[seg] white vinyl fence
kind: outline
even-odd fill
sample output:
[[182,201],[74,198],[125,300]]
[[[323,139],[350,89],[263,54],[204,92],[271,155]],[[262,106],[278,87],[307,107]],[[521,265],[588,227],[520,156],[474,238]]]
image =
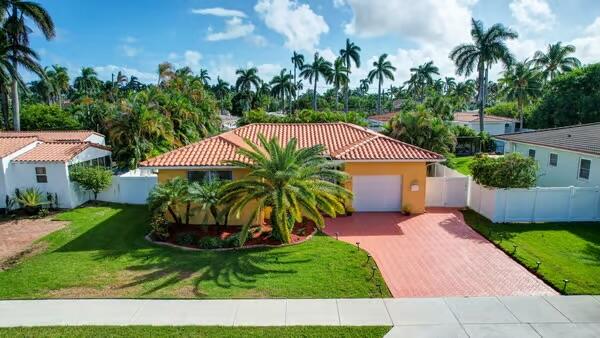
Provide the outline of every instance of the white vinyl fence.
[[509,222],[541,222],[564,221],[600,221],[600,187],[539,187],[528,189],[498,189],[484,187],[471,180],[470,185],[469,207],[492,221],[496,223]]
[[112,185],[107,189],[98,195],[98,200],[109,202],[129,204],[146,204],[146,200],[150,192],[157,184],[157,176],[153,174],[148,173],[138,170],[134,170],[124,174],[113,177]]
[[469,185],[469,177],[463,175],[438,163],[432,165],[431,171],[433,176],[426,178],[426,206],[431,207],[457,207],[461,208],[467,206]]

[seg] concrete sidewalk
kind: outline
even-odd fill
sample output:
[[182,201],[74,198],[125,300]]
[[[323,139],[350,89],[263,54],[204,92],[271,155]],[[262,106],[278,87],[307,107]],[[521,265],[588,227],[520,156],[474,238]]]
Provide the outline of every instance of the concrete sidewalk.
[[387,299],[272,299],[248,300],[129,300],[125,299],[87,300],[26,300],[0,301],[0,327],[63,325],[189,325],[249,326],[332,325],[362,326],[369,325],[394,325],[388,336],[436,336],[475,337],[479,336],[516,337],[575,337],[600,337],[600,298],[592,296],[511,296],[504,297],[407,298]]

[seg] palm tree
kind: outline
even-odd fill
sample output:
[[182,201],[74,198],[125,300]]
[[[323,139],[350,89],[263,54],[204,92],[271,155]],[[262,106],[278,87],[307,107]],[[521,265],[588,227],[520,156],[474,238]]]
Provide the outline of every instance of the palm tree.
[[523,128],[524,118],[524,106],[541,95],[542,87],[542,74],[536,70],[532,68],[531,63],[527,60],[515,63],[503,73],[503,77],[499,81],[502,87],[501,92],[507,99],[516,101],[519,113],[521,130]]
[[359,88],[362,93],[365,94],[368,92],[370,85],[371,81],[370,83],[369,79],[361,79],[360,82]]
[[340,57],[339,57],[334,61],[329,80],[329,82],[333,84],[335,93],[335,108],[336,110],[338,105],[339,99],[339,92],[340,88],[347,88],[349,80],[347,67],[345,65],[345,61]]
[[432,85],[434,83],[433,79],[433,75],[439,75],[439,68],[433,64],[433,60],[426,63],[409,69],[412,74],[409,80],[404,83],[409,85],[409,91],[414,92],[417,96],[419,100],[423,99],[425,95],[425,88]]
[[285,112],[285,96],[291,97],[294,92],[294,84],[292,83],[293,77],[285,68],[280,71],[280,74],[276,75],[270,82],[271,88],[271,93],[276,97],[280,97],[282,105],[282,111]]
[[176,225],[182,225],[182,219],[179,210],[181,202],[187,193],[188,187],[187,181],[183,178],[178,176],[165,182],[166,183],[156,185],[152,191],[148,194],[147,203],[150,211],[154,213],[164,213],[168,212]]
[[456,84],[456,79],[453,77],[444,77],[443,84],[444,89],[444,93],[447,95],[451,93],[456,87],[457,83]]
[[101,85],[101,81],[97,77],[97,73],[93,68],[89,67],[83,67],[81,70],[81,75],[75,78],[74,83],[74,88],[81,92],[82,92],[89,96],[97,91]]
[[208,74],[208,71],[205,69],[203,69],[201,68],[198,76],[202,82],[205,86],[208,86],[208,82],[212,79],[211,78]]
[[387,58],[389,54],[383,54],[379,56],[378,61],[373,62],[373,68],[368,74],[368,78],[371,83],[377,78],[378,84],[378,93],[377,110],[380,115],[382,113],[381,96],[381,90],[383,83],[386,78],[393,81],[394,77],[393,73],[396,69]]
[[393,117],[384,128],[384,133],[391,137],[410,144],[442,154],[449,154],[453,153],[456,142],[456,137],[448,126],[441,118],[433,116],[424,110],[414,112],[404,112]]
[[[293,66],[294,71],[293,75],[294,79],[294,86],[298,88],[298,83],[297,79],[296,74],[297,69],[300,70],[304,64],[304,55],[300,54],[295,51],[294,51],[291,59]],[[296,91],[294,94],[294,101],[296,98]],[[293,108],[292,106],[292,110],[293,112]]]
[[169,81],[175,74],[174,68],[172,64],[168,62],[163,62],[158,65],[158,80],[157,85],[161,86],[160,85]]
[[[360,54],[361,48],[353,43],[347,38],[345,48],[340,50],[340,56],[344,62],[345,67],[346,65],[347,79],[351,71],[352,61],[358,69],[360,66]],[[349,105],[349,87],[348,89],[349,82],[349,78],[344,88],[344,112],[348,113]]]
[[323,76],[326,80],[330,75],[332,67],[331,62],[327,61],[317,53],[315,53],[313,62],[310,64],[304,64],[301,69],[302,69],[300,74],[303,78],[308,79],[311,84],[313,84],[313,110],[317,111],[317,84],[320,76]]
[[223,80],[219,77],[217,77],[217,82],[213,89],[216,98],[219,100],[221,112],[222,112],[224,108],[223,105],[223,101],[229,92],[230,91],[230,87],[229,83]]
[[240,92],[251,92],[253,86],[255,90],[258,90],[261,84],[261,80],[257,74],[258,72],[257,68],[254,67],[246,69],[238,69],[235,74],[238,75],[235,85],[236,90]]
[[542,69],[545,79],[551,80],[561,73],[566,72],[581,66],[580,60],[575,57],[568,56],[576,51],[576,47],[572,45],[567,45],[563,46],[561,42],[556,42],[558,43],[548,45],[546,53],[538,50],[534,55],[533,62]]
[[223,217],[220,209],[221,203],[220,199],[222,193],[223,181],[217,180],[206,180],[201,183],[195,181],[189,185],[188,194],[189,200],[193,203],[197,204],[204,213],[204,219],[201,223],[206,223],[210,222],[209,216],[211,216],[217,226],[221,230],[225,230],[221,227],[225,225],[221,220]]
[[[2,9],[2,17],[7,17],[3,27],[8,37],[9,43],[12,48],[12,57],[13,67],[18,73],[18,67],[20,66],[41,76],[41,66],[37,65],[38,56],[30,49],[26,50],[29,52],[25,56],[29,62],[22,64],[18,63],[20,59],[18,54],[24,50],[20,47],[29,47],[29,33],[33,31],[25,24],[25,19],[31,20],[48,41],[55,36],[55,29],[53,21],[49,14],[40,4],[31,1],[17,0],[0,0],[0,9]],[[11,89],[12,95],[13,121],[15,131],[20,131],[20,105],[18,88],[19,84],[18,79],[13,76]]]
[[472,24],[471,35],[474,43],[459,45],[452,50],[449,56],[455,63],[458,75],[464,75],[468,76],[476,69],[478,73],[478,81],[479,95],[478,93],[479,107],[480,133],[484,131],[484,110],[486,102],[488,76],[488,72],[491,66],[499,61],[507,65],[511,65],[514,59],[507,46],[505,41],[518,38],[518,34],[510,29],[501,24],[496,24],[485,31],[482,21],[472,19]]
[[474,80],[471,79],[466,81],[457,83],[455,89],[454,87],[453,96],[456,97],[459,102],[459,106],[466,110],[468,104],[472,101],[476,93],[476,86]]
[[54,90],[60,107],[62,108],[63,104],[63,95],[69,91],[70,87],[70,81],[68,73],[67,68],[59,65],[53,65],[51,69],[47,73],[48,78],[52,84]]
[[297,141],[294,137],[283,147],[276,138],[267,140],[263,135],[259,135],[260,146],[247,140],[248,149],[240,148],[237,152],[247,160],[227,161],[228,165],[245,169],[249,172],[245,177],[228,183],[224,188],[223,202],[232,204],[231,213],[237,214],[251,203],[254,211],[248,223],[241,230],[240,246],[244,243],[250,226],[265,207],[271,209],[270,221],[274,237],[288,244],[291,240],[291,231],[295,223],[300,222],[305,218],[311,220],[321,229],[324,225],[323,213],[332,217],[345,212],[344,203],[352,199],[352,193],[335,182],[345,182],[348,178],[347,174],[334,168],[334,164],[326,159],[323,155],[325,148],[321,145],[303,148],[299,147]]

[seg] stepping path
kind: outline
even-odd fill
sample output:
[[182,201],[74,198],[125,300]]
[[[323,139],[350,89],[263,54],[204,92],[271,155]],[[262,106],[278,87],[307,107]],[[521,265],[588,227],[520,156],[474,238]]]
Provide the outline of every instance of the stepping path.
[[245,300],[143,300],[121,299],[75,300],[22,300],[0,301],[0,327],[29,326],[102,325],[160,325],[179,326],[184,325],[239,326],[286,326],[301,325],[354,326],[385,325],[394,326],[387,336],[391,337],[440,336],[470,337],[491,335],[499,337],[551,337],[600,336],[600,296],[512,296],[506,297],[396,298],[392,299],[267,299]]

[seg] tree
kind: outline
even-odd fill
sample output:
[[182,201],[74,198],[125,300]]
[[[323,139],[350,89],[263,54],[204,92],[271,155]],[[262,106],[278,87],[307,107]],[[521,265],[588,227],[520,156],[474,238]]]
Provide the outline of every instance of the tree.
[[360,91],[364,94],[368,93],[368,92],[370,85],[371,81],[370,83],[369,79],[361,79],[360,81],[360,85],[359,87]]
[[466,81],[457,83],[452,94],[457,100],[457,106],[461,107],[461,109],[467,109],[470,102],[471,103],[476,93],[476,86],[474,80],[468,80]]
[[540,101],[533,109],[530,123],[532,128],[546,128],[559,127],[587,123],[592,123],[600,121],[600,63],[597,63],[572,70],[559,76],[552,80],[545,86],[544,93]]
[[315,53],[313,62],[309,64],[305,64],[302,66],[300,76],[306,79],[308,79],[311,84],[313,84],[313,110],[317,111],[317,84],[320,76],[326,79],[330,76],[332,66],[331,62],[327,61],[317,53]]
[[243,112],[247,111],[251,108],[250,105],[250,101],[252,97],[252,86],[257,92],[262,82],[258,75],[258,70],[254,67],[246,69],[238,69],[235,74],[238,75],[235,85],[236,91],[243,93],[247,100],[243,104]]
[[420,91],[421,99],[424,94],[424,88],[433,84],[433,75],[439,75],[439,68],[434,65],[433,61],[430,61],[416,67],[410,68],[410,72],[413,73],[414,78],[414,82],[418,84]]
[[75,166],[70,169],[70,179],[80,185],[84,190],[92,192],[94,195],[94,200],[97,200],[97,195],[109,187],[112,183],[112,171],[103,167],[95,166]]
[[378,90],[377,111],[380,115],[382,113],[381,96],[381,88],[385,79],[389,79],[393,81],[394,77],[393,73],[396,69],[387,58],[389,54],[383,54],[379,56],[377,61],[373,62],[373,68],[368,74],[368,78],[371,83],[376,79],[378,83]]
[[205,86],[208,86],[209,82],[211,79],[211,78],[208,74],[208,70],[204,69],[201,68],[198,76],[202,82]]
[[276,97],[281,97],[282,111],[285,112],[285,100],[286,96],[291,97],[294,92],[294,86],[292,82],[292,76],[285,68],[280,71],[280,74],[275,76],[270,82],[271,88],[271,93]]
[[393,138],[431,151],[445,155],[452,154],[456,145],[456,137],[449,126],[441,119],[432,115],[425,110],[421,110],[416,112],[403,112],[393,117],[384,128],[384,133]]
[[79,91],[83,93],[87,96],[91,96],[96,93],[99,89],[102,82],[98,79],[96,71],[90,67],[83,67],[81,70],[81,75],[75,78],[74,83],[74,88]]
[[457,85],[456,79],[453,77],[444,77],[444,94],[448,95],[453,92]]
[[158,78],[157,85],[161,86],[160,85],[165,83],[169,81],[175,74],[174,68],[172,64],[168,62],[163,62],[158,65]]
[[222,189],[224,182],[219,180],[206,180],[201,183],[195,181],[189,185],[188,192],[189,198],[192,203],[198,204],[200,209],[204,212],[205,218],[204,223],[208,221],[208,215],[210,215],[219,229],[221,230],[225,223],[221,221],[224,217],[223,212],[221,209],[221,199]]
[[349,82],[348,73],[347,67],[346,67],[342,58],[338,57],[333,64],[333,65],[329,79],[329,82],[333,84],[335,93],[335,108],[336,110],[338,105],[339,99],[339,88],[346,88],[346,94],[347,92],[347,87]]
[[25,130],[75,130],[81,127],[78,121],[70,114],[61,109],[58,105],[36,104],[28,104],[23,106],[21,119],[22,129]]
[[223,80],[219,77],[217,77],[217,82],[215,86],[213,87],[213,91],[216,97],[219,101],[219,102],[221,113],[224,109],[224,102],[223,102],[225,98],[229,93],[230,91],[230,87],[229,83]]
[[295,223],[300,222],[305,218],[311,220],[321,229],[324,225],[323,213],[332,217],[345,212],[344,204],[352,198],[352,193],[335,182],[345,182],[348,178],[347,174],[334,168],[335,164],[323,157],[325,149],[322,145],[300,148],[296,139],[291,139],[287,144],[282,146],[275,137],[268,141],[263,135],[259,135],[260,146],[247,140],[249,149],[240,148],[237,152],[247,160],[229,161],[228,165],[242,168],[248,170],[248,175],[238,180],[231,181],[225,185],[222,201],[226,203],[232,203],[231,213],[238,214],[251,203],[254,211],[248,223],[241,229],[240,246],[244,243],[250,226],[264,208],[271,208],[270,223],[273,229],[273,236],[285,243],[291,242],[291,231]]
[[499,81],[502,87],[501,92],[508,100],[516,101],[518,109],[521,129],[523,128],[524,118],[524,107],[540,96],[542,89],[542,78],[540,73],[531,67],[531,62],[524,60],[526,61],[516,63],[510,66],[503,74],[503,76]]
[[530,188],[536,185],[538,165],[537,161],[532,158],[524,156],[518,153],[511,153],[504,156],[495,158],[483,155],[478,155],[469,166],[474,180],[478,183],[485,186],[499,188]]
[[481,21],[472,19],[472,24],[471,35],[474,42],[460,45],[452,50],[449,56],[455,63],[457,68],[456,73],[459,75],[464,75],[468,76],[476,69],[478,73],[478,89],[480,132],[484,132],[484,110],[486,103],[488,76],[488,72],[491,66],[499,61],[507,65],[512,64],[514,59],[507,46],[505,41],[518,38],[518,34],[510,29],[500,24],[496,24],[486,30]]
[[567,45],[563,46],[561,42],[556,42],[558,43],[548,45],[545,53],[541,51],[536,51],[533,60],[537,66],[541,68],[546,80],[553,80],[556,76],[560,74],[581,66],[580,60],[575,57],[568,56],[576,51],[576,47],[572,45]]
[[70,87],[70,79],[68,73],[67,68],[59,65],[53,65],[51,69],[46,72],[48,78],[54,90],[57,100],[56,100],[61,108],[63,107],[63,96],[69,91]]
[[[0,8],[7,17],[3,28],[8,36],[8,40],[12,50],[12,55],[11,60],[17,75],[19,66],[42,76],[42,69],[37,62],[38,58],[36,53],[32,50],[28,48],[29,42],[29,34],[32,30],[25,24],[25,19],[30,19],[48,41],[55,36],[55,30],[53,21],[49,14],[42,6],[35,2],[19,0],[0,0]],[[12,95],[13,121],[15,131],[20,131],[20,119],[19,82],[17,76],[13,76],[11,89]]]
[[348,80],[344,87],[344,112],[348,113],[349,107],[349,75],[351,72],[352,61],[358,69],[360,66],[360,54],[361,48],[353,43],[348,39],[346,39],[346,43],[344,48],[340,50],[340,55],[346,68],[346,77]]
[[180,214],[180,210],[182,202],[186,197],[188,190],[188,182],[183,178],[178,176],[163,183],[156,185],[152,191],[148,194],[147,203],[150,211],[155,214],[164,214],[168,212],[173,221],[177,225],[182,225],[182,218]]
[[[297,69],[300,70],[304,64],[304,55],[300,54],[295,51],[294,50],[291,60],[293,65],[294,71],[294,83],[295,89],[294,96],[294,100],[295,102],[297,93],[296,91],[301,89],[301,86],[297,80],[296,73]],[[292,112],[293,110],[293,105],[292,107]]]

